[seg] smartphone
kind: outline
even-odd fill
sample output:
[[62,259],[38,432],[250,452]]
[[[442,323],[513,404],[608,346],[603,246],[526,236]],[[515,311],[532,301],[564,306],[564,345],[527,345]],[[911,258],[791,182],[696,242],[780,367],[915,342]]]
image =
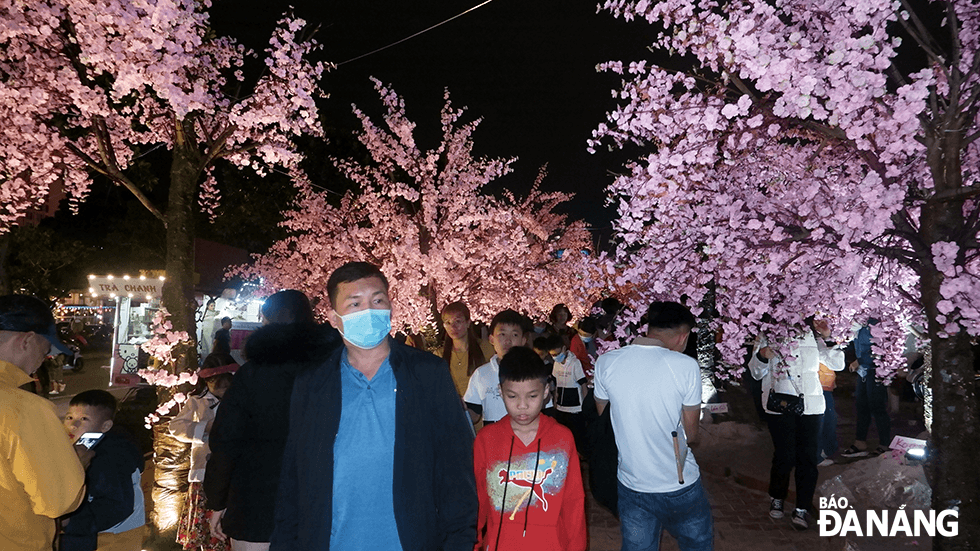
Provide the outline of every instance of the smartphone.
[[97,432],[89,432],[83,434],[79,439],[76,444],[78,445],[82,445],[89,449],[93,448],[101,439],[105,433]]

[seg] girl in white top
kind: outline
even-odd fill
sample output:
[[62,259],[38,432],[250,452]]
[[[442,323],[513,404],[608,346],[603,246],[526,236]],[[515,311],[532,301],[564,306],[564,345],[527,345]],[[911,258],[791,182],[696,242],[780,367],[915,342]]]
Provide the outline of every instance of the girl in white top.
[[198,392],[190,396],[184,404],[180,412],[169,424],[169,431],[177,440],[191,444],[191,465],[188,475],[189,487],[183,514],[178,523],[177,540],[185,550],[226,551],[229,547],[226,542],[212,537],[208,521],[211,511],[207,510],[202,485],[209,453],[208,438],[220,400],[230,386],[232,374],[239,366],[230,355],[215,353],[207,357],[198,373],[199,383]]

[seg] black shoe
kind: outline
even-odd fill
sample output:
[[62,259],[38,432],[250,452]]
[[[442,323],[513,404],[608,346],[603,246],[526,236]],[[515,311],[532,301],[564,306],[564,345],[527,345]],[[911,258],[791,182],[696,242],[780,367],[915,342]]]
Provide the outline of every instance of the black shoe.
[[769,514],[770,517],[776,519],[780,519],[784,517],[783,506],[783,500],[781,499],[771,498],[771,502]]
[[806,530],[809,526],[807,518],[807,514],[806,510],[796,508],[793,513],[791,521],[794,528],[798,530]]
[[870,453],[867,449],[862,450],[853,445],[839,454],[843,457],[851,458],[862,457],[867,457]]

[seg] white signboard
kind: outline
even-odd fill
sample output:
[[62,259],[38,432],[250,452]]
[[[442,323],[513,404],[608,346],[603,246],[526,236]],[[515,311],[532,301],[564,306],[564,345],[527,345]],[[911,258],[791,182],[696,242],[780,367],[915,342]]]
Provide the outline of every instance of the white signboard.
[[728,413],[728,403],[707,403],[709,404],[704,404],[704,408],[710,413],[715,414]]
[[160,298],[162,296],[163,278],[132,277],[126,276],[121,277],[107,276],[90,276],[88,280],[88,291],[89,295],[113,297],[128,297],[142,299]]
[[925,440],[896,435],[888,447],[893,450],[898,450],[902,452],[907,452],[911,449],[926,449],[927,443]]

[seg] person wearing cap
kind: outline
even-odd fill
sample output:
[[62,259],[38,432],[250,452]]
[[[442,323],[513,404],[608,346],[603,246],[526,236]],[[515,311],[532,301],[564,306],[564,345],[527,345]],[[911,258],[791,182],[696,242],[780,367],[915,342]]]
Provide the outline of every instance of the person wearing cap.
[[31,376],[41,365],[45,357],[54,350],[66,353],[68,348],[57,339],[54,319],[48,307],[37,298],[21,295],[0,296],[0,448],[3,452],[0,456],[0,549],[7,551],[33,551],[50,550],[56,533],[56,519],[76,509],[85,495],[84,487],[85,473],[81,459],[87,462],[93,455],[87,450],[76,453],[52,405],[48,400],[17,388],[31,381]]
[[185,505],[177,527],[177,542],[187,549],[210,551],[224,551],[229,548],[226,542],[217,538],[212,538],[209,523],[212,511],[207,510],[205,496],[202,485],[210,452],[209,443],[211,429],[220,402],[231,384],[232,375],[240,367],[229,354],[212,353],[204,360],[198,374],[198,387],[185,402],[180,412],[169,424],[169,431],[177,440],[191,444],[191,462],[188,474],[189,487]]

